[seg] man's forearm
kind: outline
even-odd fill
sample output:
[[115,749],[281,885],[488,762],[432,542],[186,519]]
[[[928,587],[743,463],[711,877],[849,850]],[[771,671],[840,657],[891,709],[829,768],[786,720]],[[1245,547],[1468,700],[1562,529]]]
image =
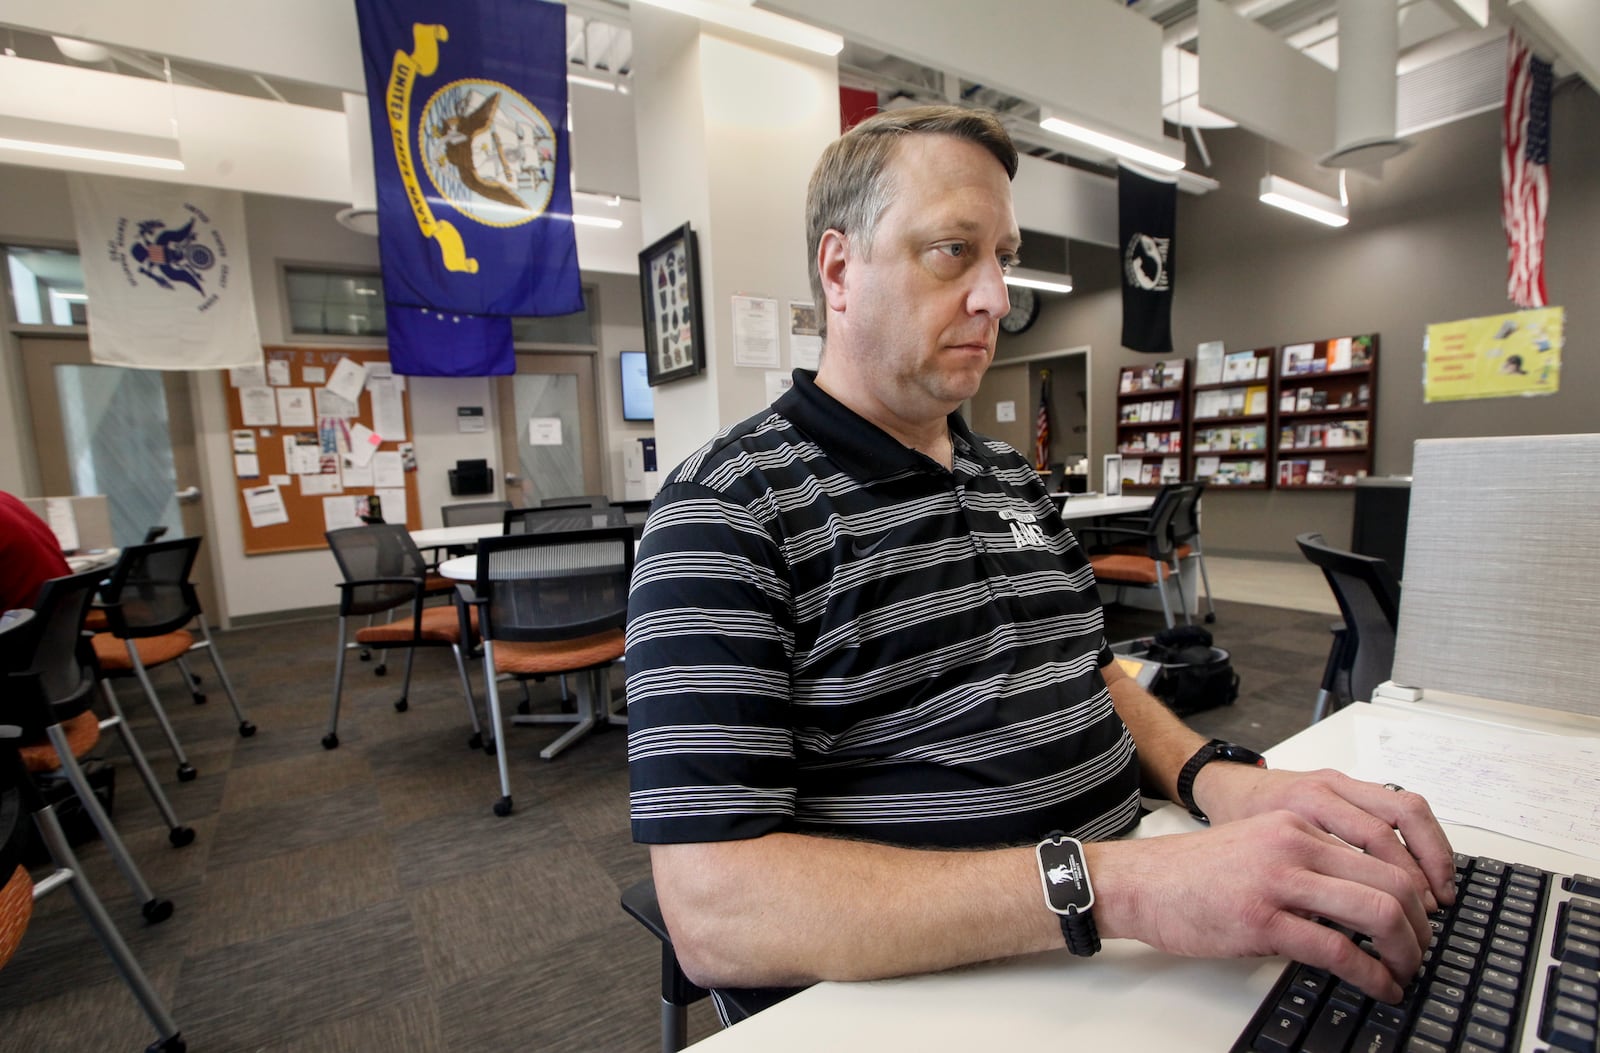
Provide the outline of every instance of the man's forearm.
[[928,851],[794,834],[772,834],[752,840],[652,847],[652,864],[663,913],[685,973],[704,986],[786,986],[825,980],[859,980],[921,972],[1063,946],[1059,925],[1045,908],[1032,847],[976,851]]
[[1146,790],[1170,800],[1176,800],[1176,781],[1181,768],[1205,742],[1204,738],[1189,728],[1160,701],[1152,696],[1113,665],[1106,674],[1113,705],[1134,739],[1140,759],[1142,781]]

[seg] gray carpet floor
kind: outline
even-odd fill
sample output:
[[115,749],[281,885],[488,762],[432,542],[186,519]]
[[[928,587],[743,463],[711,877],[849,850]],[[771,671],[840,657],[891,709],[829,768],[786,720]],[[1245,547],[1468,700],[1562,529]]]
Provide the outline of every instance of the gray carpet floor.
[[[198,832],[195,844],[177,850],[117,742],[96,748],[116,766],[115,822],[150,883],[177,905],[171,920],[148,927],[99,841],[78,848],[85,872],[198,1053],[334,1053],[338,1051],[649,1051],[658,1047],[659,944],[618,908],[619,891],[648,873],[647,853],[628,839],[625,734],[601,730],[549,763],[537,755],[558,729],[512,728],[508,734],[516,812],[502,820],[489,810],[498,793],[493,758],[466,748],[470,727],[448,651],[420,651],[407,713],[395,712],[401,659],[380,679],[367,663],[349,663],[339,750],[319,746],[327,715],[334,633],[330,623],[302,622],[217,633],[219,650],[258,734],[240,739],[215,677],[203,659],[197,665],[211,701],[192,706],[171,666],[156,672],[156,683],[200,777],[180,785],[169,753],[143,702],[125,684],[119,694],[180,816]],[[42,900],[18,954],[0,974],[0,1049],[46,1053],[142,1049],[154,1036],[69,896],[61,892]],[[1306,726],[1329,647],[1328,616],[1219,601],[1215,642],[1230,651],[1242,683],[1238,703],[1190,718],[1199,731],[1263,749]],[[1112,608],[1112,640],[1155,632],[1160,617]],[[717,1027],[708,1003],[692,1010],[692,1039]],[[536,708],[558,705],[551,683],[533,687]]]

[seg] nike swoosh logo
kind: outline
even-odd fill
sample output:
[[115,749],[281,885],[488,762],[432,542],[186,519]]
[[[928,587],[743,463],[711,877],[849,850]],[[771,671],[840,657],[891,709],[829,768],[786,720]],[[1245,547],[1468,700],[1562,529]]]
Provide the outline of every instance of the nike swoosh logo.
[[865,543],[859,539],[852,539],[852,553],[857,558],[863,558],[869,556],[879,548],[889,535],[885,533],[869,543]]

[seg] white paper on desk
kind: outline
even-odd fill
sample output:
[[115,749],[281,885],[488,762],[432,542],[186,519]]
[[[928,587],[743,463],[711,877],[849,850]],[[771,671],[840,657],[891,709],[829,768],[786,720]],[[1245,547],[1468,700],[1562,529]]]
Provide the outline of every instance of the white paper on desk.
[[368,376],[367,389],[371,397],[372,407],[372,429],[385,440],[396,441],[405,437],[405,419],[399,378],[392,375]]
[[364,499],[348,496],[324,497],[323,503],[325,530],[333,530],[364,525],[360,516],[361,506],[366,504]]
[[351,426],[349,433],[350,458],[357,467],[364,467],[369,464],[382,441],[382,436],[359,422]]
[[377,488],[384,489],[404,487],[404,470],[401,456],[398,451],[380,451],[373,458],[372,463],[374,480],[373,485]]
[[384,518],[386,523],[405,524],[408,512],[406,489],[402,486],[394,488],[375,488],[375,495],[380,499]]
[[316,420],[313,410],[310,388],[278,388],[277,395],[279,422],[283,427],[316,427]]
[[1357,776],[1379,782],[1392,782],[1425,796],[1441,820],[1491,831],[1580,855],[1594,856],[1600,848],[1600,739],[1564,734],[1544,734],[1470,722],[1414,716],[1399,722],[1363,712],[1356,715]]
[[274,426],[278,423],[275,390],[266,386],[250,386],[238,388],[241,407],[242,424],[249,427]]
[[277,485],[262,486],[243,490],[250,523],[254,529],[288,522],[288,515]]
[[300,483],[300,492],[302,496],[312,496],[342,493],[342,481],[339,473],[319,473],[298,475]]
[[358,402],[366,380],[366,366],[349,358],[343,358],[336,366],[332,375],[327,382],[326,388],[335,394],[354,403]]
[[290,364],[287,359],[270,359],[266,362],[265,369],[268,384],[276,387],[287,386],[292,384]]
[[74,509],[70,500],[63,498],[45,498],[46,521],[57,538],[60,549],[64,552],[76,551],[80,545]]

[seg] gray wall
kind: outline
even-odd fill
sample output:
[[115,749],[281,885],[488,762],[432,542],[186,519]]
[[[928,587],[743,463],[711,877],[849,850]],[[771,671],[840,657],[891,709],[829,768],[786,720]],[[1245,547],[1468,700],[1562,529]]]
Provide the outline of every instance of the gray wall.
[[[1238,129],[1205,135],[1215,167],[1201,170],[1224,185],[1203,198],[1180,193],[1174,318],[1175,357],[1192,358],[1197,342],[1221,339],[1233,350],[1372,331],[1380,335],[1374,472],[1409,475],[1414,441],[1426,437],[1593,432],[1600,429],[1600,273],[1596,266],[1595,234],[1600,231],[1600,96],[1574,78],[1559,87],[1553,100],[1552,183],[1546,242],[1546,274],[1550,303],[1567,309],[1561,390],[1551,397],[1483,400],[1426,405],[1422,402],[1422,339],[1428,323],[1513,311],[1505,293],[1506,247],[1499,216],[1499,113],[1487,113],[1417,135],[1412,150],[1389,162],[1381,183],[1353,174],[1349,180],[1352,221],[1339,231],[1325,228],[1258,203],[1257,182],[1266,170],[1335,193],[1334,175]],[[1114,449],[1114,394],[1118,367],[1145,358],[1121,348],[1117,261],[1113,251],[1073,242],[1071,264],[1077,293],[1049,300],[1029,333],[1001,339],[999,360],[1084,343],[1092,348],[1092,459]],[[1318,529],[1340,544],[1350,539],[1351,493],[1268,492],[1208,493],[1205,503],[1208,551],[1296,557],[1294,534]]]

